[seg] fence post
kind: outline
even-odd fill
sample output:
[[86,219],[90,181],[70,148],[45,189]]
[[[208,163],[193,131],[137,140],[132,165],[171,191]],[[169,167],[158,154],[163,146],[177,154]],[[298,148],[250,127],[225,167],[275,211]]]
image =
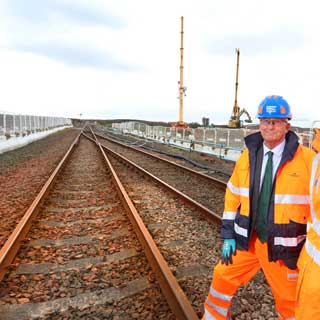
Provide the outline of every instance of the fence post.
[[16,115],[13,115],[13,135],[16,136]]

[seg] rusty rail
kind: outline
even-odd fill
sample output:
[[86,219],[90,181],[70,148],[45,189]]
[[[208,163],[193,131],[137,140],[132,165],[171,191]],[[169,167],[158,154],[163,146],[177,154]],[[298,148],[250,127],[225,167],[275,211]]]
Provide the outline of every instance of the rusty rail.
[[78,143],[81,132],[80,132],[60,162],[42,188],[20,221],[7,240],[3,246],[0,251],[0,283],[5,275],[7,269],[13,261],[20,247],[22,241],[25,237],[29,231],[31,226],[34,219],[37,215],[46,197],[58,174],[62,169],[66,162],[69,158],[77,144]]
[[[109,148],[97,142],[101,145],[101,147],[109,152],[119,159],[129,164],[149,177],[170,191],[177,195],[188,203],[195,207],[198,210],[203,214],[205,218],[214,223],[220,225],[222,220],[221,216],[211,210],[198,202],[177,189],[168,184],[152,174],[138,165],[122,156]],[[91,141],[95,140],[87,136]]]
[[167,163],[174,166],[178,167],[195,175],[200,176],[210,181],[215,183],[218,187],[225,191],[226,188],[226,183],[218,179],[212,177],[200,172],[196,171],[192,169],[176,163],[172,161],[165,159],[150,153],[150,152],[131,146],[129,146],[123,143],[102,135],[97,133],[93,133],[93,130],[92,132],[93,134],[98,137],[112,142],[116,144],[118,144],[122,146],[136,151],[146,155],[153,158]]
[[136,234],[146,253],[149,262],[156,276],[162,290],[173,313],[177,316],[179,320],[193,320],[198,319],[196,314],[176,279],[172,273],[167,263],[163,257],[149,232],[142,220],[137,210],[131,200],[117,175],[110,162],[104,150],[104,147],[100,144],[98,140],[95,140],[84,133],[83,135],[91,141],[96,143],[102,154],[104,159],[107,164],[112,175],[112,178],[114,182],[130,220],[134,228]]

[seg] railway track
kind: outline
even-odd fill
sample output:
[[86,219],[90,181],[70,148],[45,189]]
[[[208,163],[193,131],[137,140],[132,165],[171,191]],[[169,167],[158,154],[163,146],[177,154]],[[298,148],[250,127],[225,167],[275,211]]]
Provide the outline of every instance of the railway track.
[[203,305],[211,279],[212,266],[218,261],[221,244],[219,237],[219,225],[210,223],[208,220],[202,218],[199,208],[195,208],[180,198],[179,194],[173,194],[171,190],[150,179],[145,175],[135,170],[125,162],[117,157],[110,156],[110,161],[117,172],[119,172],[119,177],[134,203],[139,213],[160,250],[168,263],[171,270],[178,279],[179,283],[186,294],[194,309],[200,318],[203,311]]
[[78,135],[79,131],[75,129],[66,129],[48,136],[29,145],[0,155],[0,245],[0,249],[16,225],[30,205],[37,194],[52,172],[68,149],[74,139]]
[[[63,317],[67,319],[80,317],[96,319],[102,317],[108,318],[141,319],[175,319],[175,315],[182,319],[198,319],[165,262],[150,239],[147,244],[137,238],[148,237],[148,233],[139,233],[128,218],[125,206],[117,193],[111,177],[107,178],[106,172],[96,146],[82,137],[79,141],[75,142],[64,159],[67,163],[61,163],[56,173],[57,177],[48,182],[51,186],[50,192],[42,190],[46,200],[37,199],[41,205],[33,207],[37,210],[33,216],[34,224],[31,229],[31,221],[27,222],[29,231],[25,229],[24,235],[19,238],[17,227],[0,252],[1,271],[10,268],[0,286],[0,319],[58,318]],[[17,258],[11,263],[16,250]],[[19,241],[22,246],[18,252]],[[15,243],[14,238],[20,240]]]
[[[46,198],[37,209],[38,217],[28,235],[24,234],[21,248],[15,260],[6,260],[3,253],[7,242],[0,252],[0,275],[9,270],[0,286],[0,319],[29,319],[27,315],[42,319],[101,319],[196,319],[202,316],[204,302],[210,284],[212,267],[219,259],[221,243],[219,236],[219,215],[187,195],[151,174],[134,166],[133,162],[118,155],[98,141],[92,131],[88,130],[83,137],[71,147],[73,152],[48,192]],[[242,301],[263,301],[270,305],[270,295],[262,277],[258,276],[253,283],[239,290],[239,297],[235,299],[232,308],[236,319],[241,319],[244,311],[260,313],[248,302],[244,307]],[[113,169],[105,169],[99,162],[112,163]],[[187,176],[188,183],[200,183],[183,173],[182,177]],[[245,300],[242,291],[248,291]],[[189,170],[190,177],[197,175]],[[209,178],[202,176],[203,182]],[[269,314],[275,316],[274,309]],[[207,219],[203,219],[202,212]]]
[[124,156],[158,178],[164,181],[171,186],[180,191],[212,211],[221,216],[222,216],[226,183],[220,180],[188,168],[145,151],[132,147],[126,145],[98,134],[98,139],[102,145],[114,151],[119,154]]
[[207,155],[202,153],[180,149],[169,144],[161,143],[153,140],[127,135],[116,134],[99,127],[94,127],[95,132],[103,136],[111,138],[113,140],[121,142],[127,145],[135,147],[141,150],[145,150],[155,155],[159,155],[163,158],[182,165],[220,180],[227,182],[231,175],[234,167],[234,162],[217,158],[218,157]]

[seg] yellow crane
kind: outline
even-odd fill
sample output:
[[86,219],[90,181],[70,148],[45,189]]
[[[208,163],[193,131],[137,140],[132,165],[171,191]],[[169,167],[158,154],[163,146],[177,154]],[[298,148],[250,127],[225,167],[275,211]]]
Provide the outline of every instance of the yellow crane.
[[239,128],[242,126],[242,122],[240,119],[244,113],[247,117],[248,118],[244,121],[250,123],[252,122],[252,120],[247,110],[243,108],[243,109],[240,110],[240,106],[239,108],[237,100],[238,88],[238,79],[239,61],[240,51],[237,47],[236,49],[237,57],[236,75],[235,94],[235,99],[232,113],[228,126],[230,128]]
[[176,128],[188,128],[188,125],[184,122],[183,117],[183,99],[185,95],[186,97],[186,89],[188,89],[184,86],[183,79],[183,68],[184,70],[183,61],[183,56],[184,48],[183,44],[184,28],[184,19],[182,15],[181,18],[181,36],[180,57],[180,81],[178,81],[179,89],[179,118],[178,122],[173,123],[172,126]]

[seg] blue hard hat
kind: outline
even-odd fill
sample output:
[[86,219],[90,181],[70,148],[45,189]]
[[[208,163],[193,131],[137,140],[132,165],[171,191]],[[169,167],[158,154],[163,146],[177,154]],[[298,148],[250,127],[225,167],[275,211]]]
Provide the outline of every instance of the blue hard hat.
[[290,120],[292,116],[289,104],[287,102],[282,96],[272,95],[273,96],[268,96],[259,104],[257,117],[260,119],[261,118],[286,118]]

